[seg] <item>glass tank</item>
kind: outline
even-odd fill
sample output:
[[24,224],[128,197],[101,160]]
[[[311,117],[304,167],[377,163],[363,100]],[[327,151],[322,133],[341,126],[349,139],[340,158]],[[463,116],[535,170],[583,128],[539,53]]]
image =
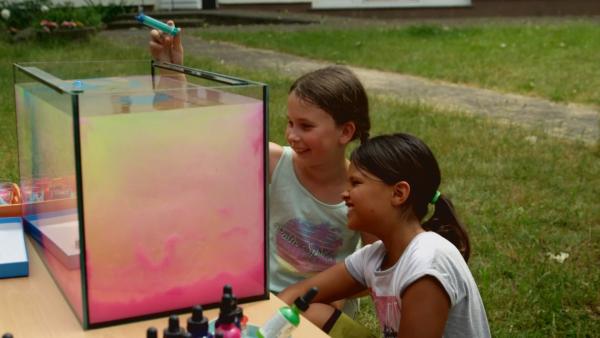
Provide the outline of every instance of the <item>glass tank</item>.
[[224,284],[231,284],[241,302],[268,298],[266,258],[267,85],[230,76],[166,63],[141,61],[85,62],[25,63],[14,65],[14,84],[18,135],[20,184],[22,190],[24,223],[49,271],[85,329],[187,309],[198,303],[209,307],[219,302]]

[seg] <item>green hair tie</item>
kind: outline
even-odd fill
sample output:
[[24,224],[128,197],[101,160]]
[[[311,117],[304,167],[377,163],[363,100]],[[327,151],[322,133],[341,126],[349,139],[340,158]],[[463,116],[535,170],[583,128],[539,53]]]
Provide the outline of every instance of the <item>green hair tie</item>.
[[441,195],[440,191],[436,191],[436,192],[433,197],[430,203],[430,204],[434,205],[436,204],[438,200]]

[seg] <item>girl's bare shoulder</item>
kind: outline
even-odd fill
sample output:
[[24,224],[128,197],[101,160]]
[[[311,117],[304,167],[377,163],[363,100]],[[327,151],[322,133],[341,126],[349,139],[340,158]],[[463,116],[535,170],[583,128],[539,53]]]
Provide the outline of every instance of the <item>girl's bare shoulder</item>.
[[269,142],[269,182],[275,168],[281,157],[283,153],[283,148],[282,146],[272,142]]

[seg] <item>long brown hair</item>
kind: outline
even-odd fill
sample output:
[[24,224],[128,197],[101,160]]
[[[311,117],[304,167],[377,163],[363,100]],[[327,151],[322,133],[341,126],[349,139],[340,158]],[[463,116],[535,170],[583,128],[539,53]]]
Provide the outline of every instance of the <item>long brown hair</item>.
[[[362,144],[352,153],[350,160],[357,168],[364,170],[380,179],[386,184],[392,185],[405,180],[411,187],[409,196],[406,203],[411,208],[418,219],[423,220],[427,213],[429,204],[438,190],[441,180],[441,175],[438,163],[428,146],[421,140],[409,134],[397,133],[399,134],[377,136]],[[434,211],[432,216],[421,225],[426,230],[438,233],[456,246],[467,262],[470,255],[470,245],[468,235],[457,216],[452,203],[447,196],[440,195],[434,205]]]
[[369,113],[368,98],[365,89],[355,74],[346,67],[340,66],[329,66],[304,74],[293,83],[289,91],[290,94],[293,93],[300,99],[315,105],[332,116],[337,125],[341,125],[347,122],[354,122],[356,130],[352,139],[360,139],[361,143],[365,142],[369,137],[370,124]]

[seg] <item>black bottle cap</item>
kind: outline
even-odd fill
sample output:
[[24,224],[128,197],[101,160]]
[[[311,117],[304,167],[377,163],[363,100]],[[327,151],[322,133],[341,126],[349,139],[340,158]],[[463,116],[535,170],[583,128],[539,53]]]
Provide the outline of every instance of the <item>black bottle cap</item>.
[[187,330],[194,335],[201,336],[207,336],[209,327],[208,319],[203,316],[203,309],[201,305],[195,305],[192,309],[192,317],[188,318],[187,325]]
[[234,323],[235,319],[235,315],[234,311],[236,307],[234,303],[234,297],[229,294],[223,294],[218,317],[215,323],[215,328],[222,324]]
[[238,306],[237,298],[234,296],[232,296],[232,312],[233,312],[235,317],[241,319],[242,315],[243,317],[243,312],[242,308]]
[[301,310],[301,311],[305,311],[309,308],[310,303],[314,298],[318,292],[318,288],[314,287],[312,287],[302,296],[297,298],[294,302],[297,308]]
[[232,295],[233,295],[232,286],[229,284],[225,284],[223,288],[223,295],[227,294]]
[[235,307],[233,305],[232,295],[225,292],[225,288],[229,285],[224,286],[224,291],[219,308],[219,314],[215,322],[215,327],[219,327],[222,323],[230,323],[228,317]]
[[235,322],[235,318],[236,318],[234,311],[230,311],[219,315],[219,324],[230,324]]
[[243,310],[242,308],[238,306],[239,307],[237,307],[233,310],[233,314],[234,312],[235,317],[241,320],[241,319],[243,316]]
[[180,331],[179,319],[178,316],[174,315],[172,315],[169,317],[168,326],[168,330],[172,332],[176,332]]
[[184,333],[184,331],[180,328],[179,321],[179,317],[176,315],[170,315],[168,323],[168,327],[164,330],[163,335],[164,338],[181,338]]
[[13,338],[13,335],[10,333],[6,333],[2,335],[2,338]]
[[220,311],[221,313],[226,312],[224,313],[231,312],[235,307],[233,297],[229,294],[224,294],[221,301],[220,307]]
[[158,338],[158,332],[156,328],[154,327],[150,327],[147,329],[146,338]]

